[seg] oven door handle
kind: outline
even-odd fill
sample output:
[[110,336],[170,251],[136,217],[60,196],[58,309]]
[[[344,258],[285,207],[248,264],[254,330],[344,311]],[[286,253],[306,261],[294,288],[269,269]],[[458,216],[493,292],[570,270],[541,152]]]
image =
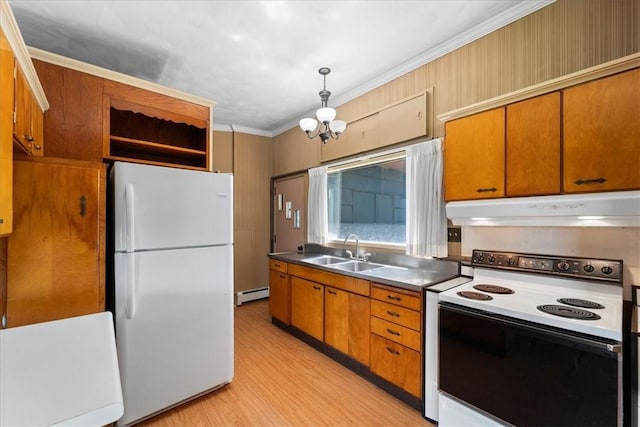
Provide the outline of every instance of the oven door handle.
[[445,302],[440,302],[440,309],[444,308],[448,310],[471,316],[502,323],[527,331],[553,338],[558,342],[570,342],[587,348],[593,352],[609,354],[614,353],[618,355],[622,354],[622,346],[620,342],[604,339],[600,341],[581,336],[577,336],[566,332],[539,326],[494,314],[488,314]]

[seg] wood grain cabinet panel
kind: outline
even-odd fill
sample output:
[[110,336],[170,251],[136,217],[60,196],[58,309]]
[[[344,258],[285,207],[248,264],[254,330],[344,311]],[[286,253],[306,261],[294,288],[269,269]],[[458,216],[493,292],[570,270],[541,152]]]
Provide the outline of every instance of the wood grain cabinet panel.
[[44,130],[47,136],[46,156],[97,162],[102,162],[103,124],[103,78],[42,61],[34,60],[33,63],[51,106],[44,119]]
[[13,164],[13,113],[14,107],[13,102],[13,80],[14,58],[13,53],[4,32],[0,29],[0,236],[8,235],[12,232],[13,214],[13,174],[12,170]]
[[371,368],[372,372],[390,382],[397,385],[413,395],[420,398],[422,394],[421,357],[419,352],[372,333],[371,338]]
[[341,135],[339,140],[330,140],[321,146],[321,161],[326,161],[348,156],[379,147],[380,145],[379,122],[379,114],[376,113],[349,123],[343,135]]
[[43,134],[43,113],[31,91],[22,70],[17,63],[15,63],[14,98],[14,139],[20,148],[27,154],[42,156],[44,143]]
[[379,116],[379,125],[381,136],[379,140],[379,145],[383,146],[413,139],[427,135],[427,111],[426,92],[421,95],[380,111]]
[[271,316],[283,322],[288,325],[291,322],[290,317],[291,308],[290,310],[291,300],[290,279],[289,275],[278,270],[270,269],[269,290],[269,306]]
[[445,126],[445,197],[447,201],[505,197],[505,107],[498,108],[448,122]]
[[422,396],[421,378],[422,364],[422,296],[420,292],[402,289],[375,283],[372,286],[371,313],[371,361],[370,367],[372,372],[419,398]]
[[291,277],[291,325],[320,341],[324,341],[324,285],[296,277]]
[[561,172],[560,139],[561,135],[560,124],[560,91],[544,95],[508,105],[506,111],[506,196],[523,196],[560,194]]
[[565,89],[563,95],[563,124],[564,128],[563,153],[564,164],[563,186],[565,192],[589,192],[640,189],[640,89],[640,67],[632,70]]
[[104,311],[104,229],[105,173],[103,165],[43,158],[42,160],[15,160],[14,165],[14,231],[8,241],[8,326],[16,326]]
[[369,318],[370,314],[369,298],[327,286],[325,290],[325,307],[324,320],[325,334],[324,339],[326,343],[361,363],[368,366],[369,362],[370,344],[369,340],[370,336]]

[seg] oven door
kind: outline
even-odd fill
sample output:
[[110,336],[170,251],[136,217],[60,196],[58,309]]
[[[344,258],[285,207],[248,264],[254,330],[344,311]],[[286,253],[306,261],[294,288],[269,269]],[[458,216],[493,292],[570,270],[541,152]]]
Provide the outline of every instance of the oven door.
[[609,426],[622,425],[622,363],[619,342],[566,332],[442,302],[439,308],[439,386],[441,391],[506,423],[516,425]]

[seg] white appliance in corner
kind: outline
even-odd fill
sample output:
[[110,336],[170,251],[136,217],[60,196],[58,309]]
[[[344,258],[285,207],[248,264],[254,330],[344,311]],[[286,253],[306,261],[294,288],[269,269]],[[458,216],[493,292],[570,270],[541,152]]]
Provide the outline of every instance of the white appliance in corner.
[[116,162],[111,171],[110,180],[113,200],[115,309],[116,340],[124,402],[124,414],[117,424],[129,425],[229,383],[233,376],[233,177],[229,175],[153,166]]

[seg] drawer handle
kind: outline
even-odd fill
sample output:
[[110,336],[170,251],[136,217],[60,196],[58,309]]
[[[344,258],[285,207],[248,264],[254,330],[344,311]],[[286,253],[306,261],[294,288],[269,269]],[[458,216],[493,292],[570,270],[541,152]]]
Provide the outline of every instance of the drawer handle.
[[495,192],[498,190],[494,187],[490,188],[479,188],[476,190],[478,193],[489,192]]
[[327,292],[332,295],[336,295],[337,293],[335,291],[329,290]]
[[277,263],[272,264],[275,266],[273,267],[280,268],[281,268],[281,265]]
[[282,274],[281,274],[278,276],[282,279],[286,279],[286,275]]
[[395,331],[391,329],[388,328],[386,329],[388,333],[392,335],[399,336],[401,335],[400,332]]
[[387,310],[387,314],[393,317],[400,317],[400,314],[395,312],[393,312],[389,310]]
[[391,295],[387,295],[387,298],[394,301],[401,301],[402,299],[403,298]]
[[608,180],[602,177],[600,177],[596,179],[590,179],[582,180],[580,179],[575,181],[574,183],[577,185],[592,184],[596,183],[601,184],[607,181]]
[[391,348],[387,346],[386,349],[391,353],[395,355],[400,355],[400,352]]
[[313,288],[313,289],[317,290],[321,290],[321,287],[319,286],[314,285]]

